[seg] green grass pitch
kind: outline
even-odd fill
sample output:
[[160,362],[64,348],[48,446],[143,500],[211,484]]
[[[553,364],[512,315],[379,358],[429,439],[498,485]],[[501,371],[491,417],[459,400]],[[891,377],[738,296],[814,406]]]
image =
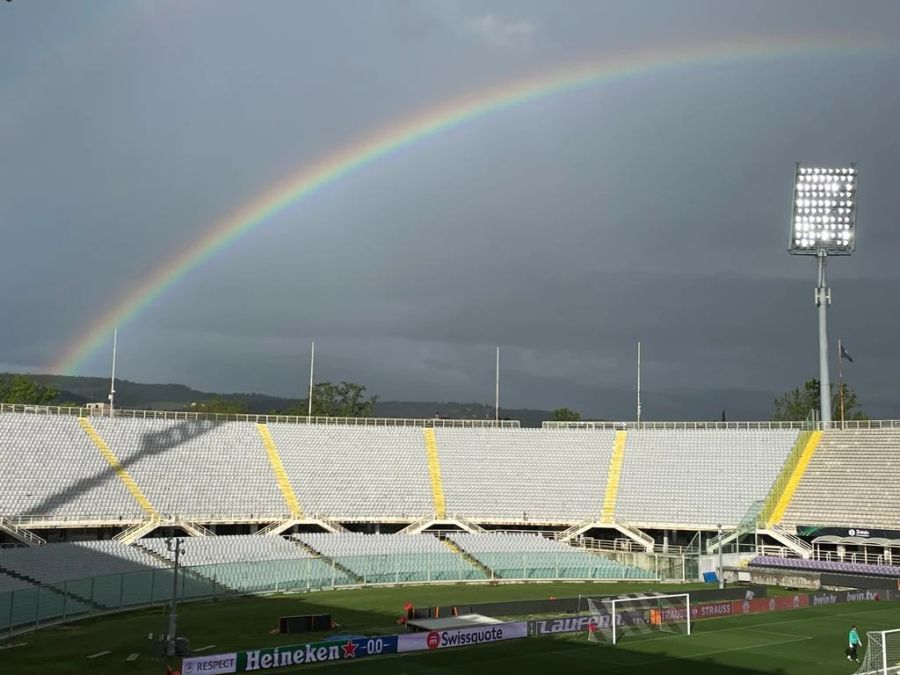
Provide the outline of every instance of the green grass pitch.
[[[589,643],[584,635],[543,637],[475,647],[270,671],[287,673],[313,669],[350,675],[421,673],[463,673],[467,675],[507,673],[621,673],[749,675],[756,673],[848,675],[857,669],[842,655],[849,625],[856,622],[862,632],[900,627],[900,603],[864,602],[754,615],[696,621],[692,637],[655,634],[625,639],[615,647]],[[215,645],[204,654],[311,641],[318,635],[284,636],[270,634],[279,616],[315,612],[329,612],[343,627],[336,632],[363,635],[397,633],[396,619],[407,601],[419,606],[498,600],[596,595],[655,590],[683,593],[697,586],[652,587],[645,584],[580,584],[567,583],[487,586],[429,586],[343,590],[309,594],[246,598],[210,603],[184,604],[179,609],[179,632],[189,637],[193,648]],[[71,673],[146,675],[164,673],[165,661],[156,656],[148,633],[158,634],[166,625],[166,611],[160,608],[91,619],[14,637],[9,648],[0,650],[0,671],[5,675],[45,675]],[[89,655],[107,651],[111,652],[90,660]],[[137,653],[136,661],[124,660]]]

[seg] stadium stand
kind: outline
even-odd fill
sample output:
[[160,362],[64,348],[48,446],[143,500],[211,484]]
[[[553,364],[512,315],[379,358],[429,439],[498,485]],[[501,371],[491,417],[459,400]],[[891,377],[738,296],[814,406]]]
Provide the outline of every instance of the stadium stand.
[[0,550],[0,570],[17,573],[41,584],[52,584],[94,576],[102,576],[142,572],[156,568],[166,568],[164,564],[143,552],[115,541],[101,541],[49,544],[39,547],[20,547]]
[[[180,562],[186,566],[197,566],[247,561],[248,562],[307,558],[311,555],[302,548],[280,537],[254,537],[243,535],[230,535],[211,537],[198,537],[185,539]],[[135,543],[136,547],[149,551],[174,563],[174,554],[168,547],[164,538],[142,538]]]
[[429,534],[403,535],[347,533],[337,534],[314,533],[294,535],[312,549],[339,563],[355,573],[366,583],[388,583],[449,580],[483,579],[484,575],[481,570],[467,563],[464,558],[451,550],[437,538]]
[[653,578],[653,573],[647,570],[620,564],[610,559],[581,550],[536,534],[487,533],[483,534],[453,533],[447,537],[461,549],[492,570],[497,577],[513,579],[551,578],[594,579],[620,579]]
[[[0,411],[0,531],[15,526],[38,529],[145,525],[152,531],[156,515],[168,524],[287,524],[302,517],[336,522],[417,523],[445,511],[448,518],[464,518],[478,525],[569,527],[602,520],[602,526],[687,530],[736,527],[754,504],[766,500],[783,465],[800,435],[797,429],[631,429],[616,436],[614,427],[586,429],[432,428],[312,424],[129,417],[90,417]],[[827,430],[789,504],[773,522],[790,529],[798,525],[896,528],[895,504],[900,500],[900,468],[891,458],[900,444],[900,430],[877,429],[853,431]]]
[[2,473],[0,488],[0,515],[15,517],[36,517],[63,521],[87,518],[112,522],[138,518],[144,513],[73,417],[0,413],[0,466]]
[[900,578],[900,566],[857,563],[840,561],[812,560],[805,560],[797,558],[787,558],[771,556],[757,556],[751,560],[750,566],[756,567],[793,569],[805,571],[822,572],[870,576],[879,576]]
[[[705,539],[721,522],[735,544],[757,547],[753,566],[900,578],[900,566],[872,564],[900,557],[890,531],[867,538],[819,536],[812,544],[799,538],[824,527],[896,530],[900,495],[900,428],[887,421],[866,429],[817,431],[746,424],[725,429],[699,423],[632,427],[608,423],[539,429],[368,424],[249,418],[243,421],[185,418],[184,414],[131,411],[129,415],[79,417],[46,409],[0,408],[0,631],[166,601],[172,593],[173,556],[162,540],[147,533],[185,533],[181,598],[216,598],[227,594],[318,589],[364,584],[481,579],[635,579],[692,576]],[[276,534],[317,529],[342,530],[341,522],[351,529],[411,531],[444,528],[440,534],[295,533],[283,539]],[[105,541],[46,545],[36,532],[52,539],[96,537]],[[484,532],[491,527],[536,530],[528,533]],[[262,534],[211,536],[215,529]],[[567,545],[562,540],[578,541],[592,550]],[[681,530],[662,540],[659,530]],[[844,546],[863,546],[863,552],[845,551]],[[640,529],[656,530],[656,542]]]
[[899,529],[898,506],[900,502],[900,464],[897,460],[897,452],[900,447],[900,430],[831,430],[825,432],[819,445],[785,512],[782,523],[785,527],[794,528],[798,525]]
[[628,431],[615,518],[639,526],[657,527],[667,524],[678,527],[711,528],[722,522],[727,528],[736,526],[754,503],[764,498],[799,434],[793,430],[727,430],[701,429],[697,430],[648,430]]
[[470,519],[499,522],[573,523],[599,517],[601,513],[609,463],[614,443],[614,431],[550,430],[539,429],[499,430],[436,429],[435,434],[441,465],[444,492],[448,512],[462,515]]
[[0,594],[15,591],[29,590],[34,588],[34,584],[15,577],[10,576],[7,574],[0,572]]
[[176,514],[189,520],[229,519],[233,520],[277,518],[287,513],[288,508],[274,478],[261,438],[254,424],[246,422],[219,423],[205,420],[123,419],[95,418],[93,424],[97,431],[133,477],[157,511],[164,514]]
[[34,583],[31,589],[12,589],[19,602],[11,602],[12,625],[22,620],[33,621],[35,612],[27,609],[32,604],[39,609],[37,618],[42,621],[55,619],[61,616],[76,616],[95,610],[105,610],[147,604],[153,599],[160,600],[171,587],[171,574],[166,566],[145,553],[114,541],[108,541],[50,544],[39,547],[23,547],[0,550],[0,571],[21,576]]
[[[338,571],[338,580],[334,581],[334,570],[327,562],[314,558],[307,550],[280,537],[273,536],[257,537],[241,535],[190,538],[184,541],[181,563],[196,576],[235,591],[248,592],[294,588],[300,589],[352,582]],[[135,546],[174,563],[174,552],[168,548],[163,538],[144,538],[137,541]]]
[[280,452],[284,468],[305,513],[322,515],[335,520],[379,520],[385,522],[408,521],[432,514],[434,510],[422,429],[397,427],[379,428],[285,424],[268,424],[271,435]]

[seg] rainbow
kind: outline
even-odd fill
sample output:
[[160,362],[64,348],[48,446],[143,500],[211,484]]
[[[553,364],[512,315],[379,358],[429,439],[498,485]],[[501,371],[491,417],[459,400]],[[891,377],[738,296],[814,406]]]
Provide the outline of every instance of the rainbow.
[[110,340],[114,328],[125,325],[205,262],[241,238],[325,186],[389,156],[397,151],[483,116],[556,94],[637,76],[692,66],[727,63],[806,53],[852,53],[873,51],[872,40],[820,35],[771,38],[747,38],[724,42],[673,46],[577,62],[483,90],[473,92],[423,111],[396,124],[381,129],[306,166],[240,206],[170,257],[95,320],[73,341],[50,367],[54,373],[75,374],[91,355]]

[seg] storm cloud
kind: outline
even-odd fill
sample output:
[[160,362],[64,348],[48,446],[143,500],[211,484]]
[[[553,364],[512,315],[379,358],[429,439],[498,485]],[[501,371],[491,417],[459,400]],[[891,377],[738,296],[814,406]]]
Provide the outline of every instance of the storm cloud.
[[[206,261],[120,329],[119,375],[135,381],[180,382],[202,389],[303,396],[310,340],[316,340],[319,377],[360,381],[384,399],[493,401],[494,346],[502,349],[502,402],[506,407],[575,407],[588,416],[633,417],[636,341],[643,343],[645,419],[767,418],[773,397],[817,374],[814,261],[785,252],[794,162],[860,166],[858,251],[830,262],[832,342],[841,336],[856,360],[844,372],[870,416],[896,418],[900,331],[896,182],[900,171],[900,6],[892,2],[646,2],[304,2],[100,2],[3,3],[0,7],[0,317],[0,369],[44,372],[98,317],[160,265],[243,204],[302,167],[379,129],[464,95],[572,63],[656,50],[672,54],[705,44],[797,38],[822,46],[649,70],[499,110],[409,146],[330,185],[273,217]],[[82,365],[81,374],[105,374],[110,355],[98,352]]]

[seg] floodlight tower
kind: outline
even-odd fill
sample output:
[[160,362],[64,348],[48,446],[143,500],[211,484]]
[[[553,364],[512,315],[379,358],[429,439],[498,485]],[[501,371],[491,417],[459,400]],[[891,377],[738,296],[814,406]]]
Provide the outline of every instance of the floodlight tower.
[[832,421],[828,354],[827,309],[831,301],[831,294],[826,282],[826,260],[828,256],[851,254],[855,248],[856,195],[858,174],[855,163],[839,168],[806,167],[797,162],[795,175],[789,247],[789,254],[815,256],[818,264],[818,278],[814,301],[818,309],[820,388],[820,414],[822,423],[827,424]]

